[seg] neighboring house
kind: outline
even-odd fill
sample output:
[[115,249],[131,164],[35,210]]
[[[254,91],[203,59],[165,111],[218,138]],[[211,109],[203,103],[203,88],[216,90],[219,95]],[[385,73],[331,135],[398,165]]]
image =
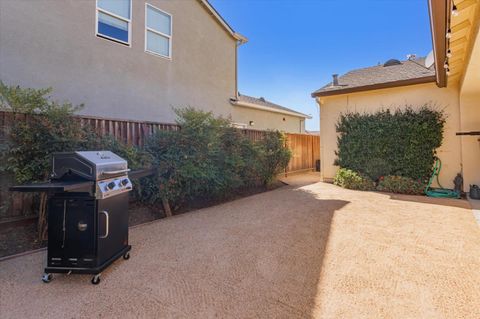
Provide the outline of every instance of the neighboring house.
[[339,78],[335,75],[331,83],[312,93],[320,108],[321,162],[322,177],[326,181],[332,181],[338,167],[334,166],[337,135],[335,129],[340,113],[350,111],[373,112],[382,108],[411,106],[419,107],[427,103],[432,103],[444,108],[448,117],[445,128],[443,144],[437,152],[443,163],[440,179],[444,186],[453,188],[453,180],[458,171],[464,175],[464,187],[468,190],[468,184],[480,184],[480,153],[479,136],[466,135],[461,137],[455,133],[466,131],[480,131],[480,37],[479,33],[480,5],[477,1],[465,1],[458,3],[456,7],[458,15],[452,15],[453,2],[449,1],[431,1],[429,3],[434,49],[428,60],[414,58],[404,61],[391,60],[382,65],[350,71]]
[[305,120],[312,117],[271,102],[262,97],[258,98],[248,96],[238,93],[237,98],[232,98],[231,102],[234,107],[232,113],[232,117],[235,121],[235,126],[243,128],[252,128],[262,130],[269,129],[273,127],[281,131],[293,133],[305,133]]
[[[248,40],[234,31],[206,0],[171,1],[167,0],[87,0],[83,1],[71,0],[54,1],[48,0],[22,1],[12,0],[0,0],[0,79],[7,84],[36,88],[53,87],[53,98],[86,105],[80,114],[108,118],[173,123],[176,117],[172,108],[190,106],[228,117],[237,122],[246,121],[242,113],[236,120],[236,108],[230,102],[231,98],[237,99],[237,48]],[[257,123],[256,128],[283,129],[285,125],[276,126],[276,122],[271,120],[272,126],[268,126],[262,117],[269,116],[271,112],[258,110],[250,114],[249,119]]]

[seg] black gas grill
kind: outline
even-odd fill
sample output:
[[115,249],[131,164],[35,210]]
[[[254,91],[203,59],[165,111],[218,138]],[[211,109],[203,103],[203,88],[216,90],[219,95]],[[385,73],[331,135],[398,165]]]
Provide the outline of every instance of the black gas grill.
[[44,183],[37,183],[12,187],[11,191],[32,192],[45,192],[49,193],[48,210],[48,259],[42,280],[49,283],[53,277],[52,273],[66,273],[93,274],[92,283],[97,285],[100,281],[100,275],[103,270],[120,257],[128,260],[131,247],[128,243],[128,192],[132,190],[132,184],[128,176],[129,169],[125,160],[110,151],[89,151],[83,152],[57,153],[53,155],[51,181]]

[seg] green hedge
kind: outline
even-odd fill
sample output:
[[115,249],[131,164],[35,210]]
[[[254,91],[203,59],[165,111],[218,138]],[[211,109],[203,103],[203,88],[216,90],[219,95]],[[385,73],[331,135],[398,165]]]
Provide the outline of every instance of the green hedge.
[[352,170],[341,168],[337,172],[334,178],[334,184],[344,188],[356,190],[371,191],[375,190],[385,192],[418,195],[424,194],[425,184],[424,182],[401,176],[390,176],[380,177],[378,183],[375,182],[370,178]]
[[376,181],[382,176],[392,175],[401,176],[423,181],[430,177],[436,154],[436,150],[442,143],[445,120],[444,112],[427,105],[415,110],[410,106],[392,111],[388,109],[371,114],[363,113],[349,113],[341,115],[335,129],[340,134],[337,141],[338,149],[335,164],[365,175]]
[[381,177],[378,183],[377,188],[378,191],[390,192],[395,193],[408,194],[419,195],[424,194],[424,190],[426,186],[423,182],[411,179],[411,178],[399,176],[384,176],[386,177]]
[[179,207],[186,201],[198,198],[209,198],[214,199],[228,197],[233,192],[239,188],[262,184],[269,184],[288,164],[290,157],[290,152],[285,146],[283,134],[276,132],[267,132],[264,138],[258,142],[254,142],[244,136],[236,129],[232,128],[229,121],[221,118],[214,117],[212,113],[194,110],[190,108],[176,110],[178,117],[177,122],[181,127],[181,131],[159,131],[149,139],[145,151],[153,156],[153,163],[158,169],[158,175],[154,178],[144,181],[140,189],[143,198],[149,202],[158,203],[164,201],[168,202],[174,209]]

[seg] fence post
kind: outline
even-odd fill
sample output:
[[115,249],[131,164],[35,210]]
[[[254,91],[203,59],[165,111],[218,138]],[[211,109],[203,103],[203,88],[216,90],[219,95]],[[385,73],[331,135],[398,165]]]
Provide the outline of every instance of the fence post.
[[[284,147],[287,148],[288,148],[288,136],[289,135],[285,134],[284,145],[285,143]],[[285,177],[289,176],[288,175],[288,164],[285,168]]]

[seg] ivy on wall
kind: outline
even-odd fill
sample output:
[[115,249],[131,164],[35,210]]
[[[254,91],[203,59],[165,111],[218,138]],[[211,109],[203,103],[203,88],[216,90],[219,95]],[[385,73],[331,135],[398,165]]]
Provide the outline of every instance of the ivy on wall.
[[392,175],[407,177],[424,182],[431,174],[436,155],[436,149],[442,145],[445,121],[445,115],[443,111],[429,105],[425,105],[418,109],[414,109],[410,106],[397,110],[384,109],[372,114],[366,113],[347,113],[341,115],[336,125],[336,130],[339,134],[337,141],[338,150],[335,165],[355,171],[365,175],[376,181],[382,176]]

